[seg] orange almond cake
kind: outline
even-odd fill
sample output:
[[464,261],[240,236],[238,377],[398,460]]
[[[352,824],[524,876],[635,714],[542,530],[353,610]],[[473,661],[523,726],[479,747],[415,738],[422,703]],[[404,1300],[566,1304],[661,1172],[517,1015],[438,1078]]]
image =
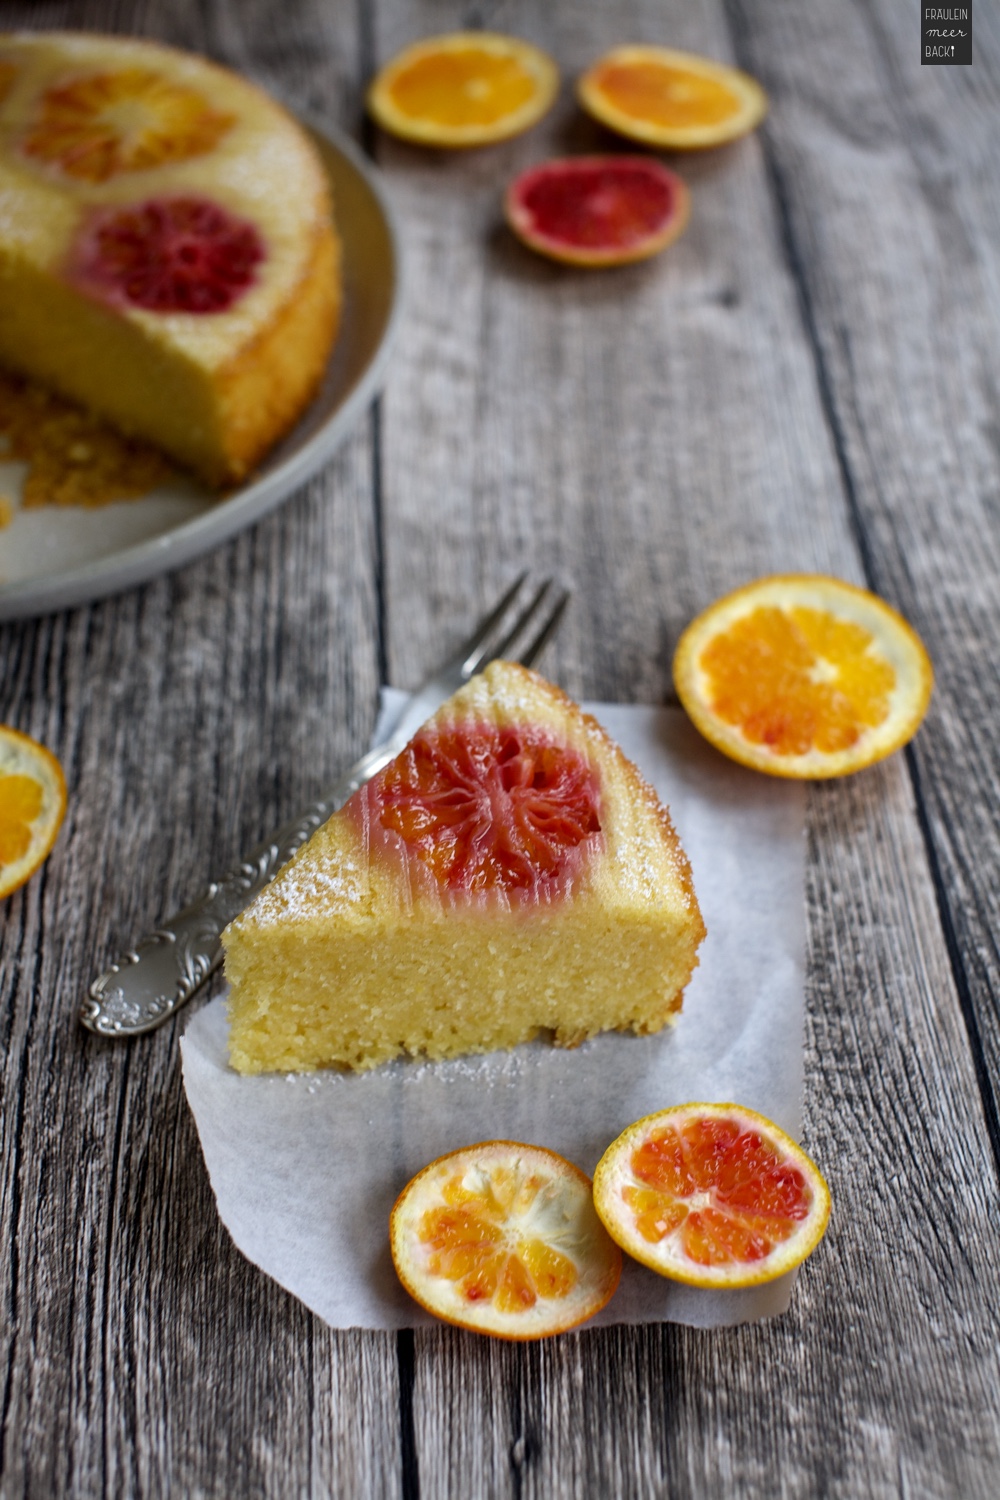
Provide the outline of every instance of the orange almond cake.
[[79,402],[129,435],[148,439],[214,487],[239,482],[297,418],[319,385],[341,313],[340,255],[326,175],[315,147],[295,121],[259,88],[202,58],[139,39],[55,32],[0,34],[0,363]]
[[240,1072],[309,1070],[327,1066],[367,1069],[403,1053],[434,1058],[507,1048],[549,1032],[558,1045],[573,1046],[607,1028],[653,1033],[679,1011],[704,931],[687,861],[665,807],[599,724],[536,673],[500,661],[467,684],[434,715],[399,756],[326,823],[222,935],[230,997],[230,1063]]

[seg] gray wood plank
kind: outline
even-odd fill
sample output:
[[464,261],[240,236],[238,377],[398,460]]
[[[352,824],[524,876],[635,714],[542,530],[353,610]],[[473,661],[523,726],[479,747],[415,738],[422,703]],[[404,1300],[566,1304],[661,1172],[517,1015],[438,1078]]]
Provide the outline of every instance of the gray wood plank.
[[[74,1018],[87,982],[104,963],[314,795],[368,740],[375,710],[379,669],[376,549],[372,510],[373,428],[370,418],[326,471],[261,525],[183,572],[94,607],[0,630],[0,718],[42,737],[62,758],[71,788],[67,822],[47,868],[0,910],[0,1024],[5,1064],[0,1150],[0,1222],[5,1246],[0,1341],[0,1491],[4,1496],[131,1495],[395,1494],[400,1486],[395,1342],[390,1338],[333,1333],[241,1258],[220,1225],[179,1078],[177,1039],[185,1018],[135,1045],[107,1045],[81,1031]],[[123,25],[210,52],[282,87],[285,97],[350,125],[357,47],[354,18],[317,6],[283,14],[91,5],[21,7],[10,23]]]
[[[823,388],[849,485],[849,498],[870,584],[896,602],[925,638],[938,671],[935,698],[927,726],[915,743],[911,757],[933,850],[936,874],[998,1161],[1000,1142],[995,1083],[1000,1067],[1000,898],[996,880],[983,875],[1000,867],[1000,804],[996,740],[1000,679],[1000,444],[996,419],[1000,332],[1000,183],[995,164],[1000,32],[995,7],[976,9],[972,67],[921,67],[917,17],[901,0],[828,12],[734,4],[741,50],[773,91],[774,107],[767,137],[772,179],[822,371]],[[814,63],[839,53],[852,57],[847,76]]]
[[[812,569],[862,580],[868,547],[907,566],[900,535],[859,529],[763,143],[758,139],[678,166],[694,190],[692,228],[660,262],[599,277],[550,267],[515,246],[500,224],[500,193],[519,166],[559,151],[608,148],[611,140],[579,119],[566,89],[554,115],[527,138],[477,154],[444,158],[383,138],[377,150],[404,222],[413,277],[420,288],[383,410],[390,665],[401,681],[413,681],[427,646],[406,590],[432,595],[431,618],[462,612],[523,559],[571,573],[580,595],[548,664],[574,692],[652,701],[670,695],[669,650],[689,615],[723,589],[765,570]],[[678,1492],[987,1494],[1000,1439],[988,1396],[997,1379],[997,1308],[981,1289],[995,1282],[997,1253],[989,1228],[993,1161],[905,758],[890,766],[812,794],[807,1142],[830,1171],[840,1212],[829,1245],[804,1272],[791,1314],[777,1323],[709,1337],[682,1330],[582,1334],[541,1352],[513,1353],[452,1334],[417,1334],[416,1428],[422,1481],[435,1493],[545,1494]],[[561,60],[569,77],[614,41],[645,38],[732,56],[722,8],[643,5],[546,10],[510,4],[476,9],[476,19],[532,38]],[[380,58],[431,25],[428,11],[382,5],[378,41]],[[462,23],[462,7],[434,7],[433,30]],[[939,1338],[963,1345],[959,1368],[939,1360]],[[665,1366],[674,1388],[654,1401]],[[842,275],[858,267],[842,244]]]

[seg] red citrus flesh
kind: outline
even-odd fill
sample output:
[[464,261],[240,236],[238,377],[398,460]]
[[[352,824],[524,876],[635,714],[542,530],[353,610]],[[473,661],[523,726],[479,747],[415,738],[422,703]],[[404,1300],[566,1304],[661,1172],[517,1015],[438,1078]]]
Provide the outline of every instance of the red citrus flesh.
[[518,903],[562,895],[601,839],[597,774],[582,755],[537,726],[502,727],[480,721],[421,731],[408,748],[363,790],[371,833],[416,871],[426,872],[440,891],[454,897],[497,892]]
[[151,199],[131,207],[98,209],[89,218],[77,242],[73,258],[73,277],[89,291],[105,300],[162,313],[217,313],[226,311],[250,288],[266,252],[259,232],[251,222],[240,219],[211,200],[193,197]]
[[693,1263],[706,1266],[761,1261],[808,1216],[813,1194],[801,1170],[782,1160],[760,1133],[731,1119],[695,1118],[683,1124],[656,1130],[631,1153],[631,1173],[644,1187],[626,1189],[625,1197],[636,1216],[636,1227],[645,1240],[655,1244],[681,1226],[684,1251]]
[[622,264],[655,255],[680,234],[688,220],[689,206],[687,187],[677,175],[648,157],[605,156],[556,160],[528,170],[510,184],[504,205],[508,221],[516,234],[532,248],[555,259],[586,266],[606,266]]

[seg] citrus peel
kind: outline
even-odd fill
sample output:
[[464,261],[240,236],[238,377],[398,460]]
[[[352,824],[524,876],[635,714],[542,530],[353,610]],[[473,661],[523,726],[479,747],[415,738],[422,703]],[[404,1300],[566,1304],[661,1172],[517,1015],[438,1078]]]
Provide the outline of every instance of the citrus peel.
[[529,129],[550,107],[558,92],[559,76],[556,66],[544,52],[517,37],[485,32],[458,32],[427,38],[404,49],[379,71],[368,92],[367,103],[370,114],[388,132],[415,143],[448,148],[474,147],[501,141]]
[[9,726],[0,725],[0,898],[7,896],[27,881],[51,851],[65,814],[66,804],[65,780],[58,760],[41,744]]
[[749,132],[764,118],[768,103],[766,93],[754,79],[738,69],[694,54],[648,45],[616,47],[596,61],[578,80],[577,97],[582,107],[598,121],[622,135],[651,146],[673,149],[701,149],[727,143]]
[[722,597],[691,622],[678,642],[673,669],[678,696],[698,730],[717,748],[736,761],[769,774],[793,778],[825,778],[849,774],[882,759],[910,740],[926,713],[933,685],[933,669],[922,642],[906,621],[878,596],[848,583],[819,575],[802,574],[765,577]]
[[830,1215],[830,1191],[814,1163],[782,1129],[754,1111],[734,1103],[688,1103],[654,1113],[630,1125],[606,1150],[594,1173],[595,1209],[613,1239],[633,1258],[667,1278],[702,1288],[737,1288],[761,1284],[781,1276],[805,1259],[821,1240]]
[[419,1304],[443,1321],[508,1340],[533,1340],[562,1332],[590,1318],[611,1299],[620,1277],[621,1253],[594,1212],[590,1179],[570,1162],[546,1148],[507,1141],[489,1141],[457,1150],[430,1163],[409,1182],[396,1202],[389,1221],[392,1258],[402,1284]]

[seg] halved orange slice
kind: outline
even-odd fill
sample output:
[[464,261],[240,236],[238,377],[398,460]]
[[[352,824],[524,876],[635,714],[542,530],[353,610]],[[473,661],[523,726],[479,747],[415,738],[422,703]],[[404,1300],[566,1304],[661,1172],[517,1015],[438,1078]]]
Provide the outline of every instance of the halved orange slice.
[[27,881],[51,851],[64,817],[66,805],[65,779],[59,762],[44,746],[9,726],[0,725],[0,898],[5,897]]
[[875,594],[833,578],[806,574],[762,578],[721,598],[690,623],[679,641],[673,665],[674,681],[682,703],[699,731],[722,752],[741,763],[772,775],[795,778],[825,778],[850,774],[883,758],[910,740],[926,713],[933,685],[933,669],[921,640],[903,618]]
[[705,1289],[746,1287],[775,1279],[803,1261],[821,1240],[831,1211],[828,1185],[812,1161],[783,1130],[754,1111],[734,1103],[689,1103],[651,1114],[628,1127],[607,1150],[595,1170],[594,1199],[597,1213],[613,1238],[631,1256],[665,1277]]
[[394,57],[377,75],[367,95],[368,110],[382,127],[405,140],[440,147],[472,147],[504,140],[529,128],[550,108],[558,90],[558,68],[545,53],[519,38],[488,32],[455,32],[418,41]]
[[689,220],[690,196],[682,179],[649,157],[612,155],[551,160],[524,172],[509,186],[505,199],[505,216],[514,233],[529,247],[554,260],[588,268],[611,267],[650,258],[678,238]]
[[729,142],[749,132],[764,118],[768,103],[766,93],[753,78],[739,70],[697,55],[649,45],[633,45],[617,47],[597,60],[578,80],[577,95],[581,106],[597,120],[626,137],[654,146],[675,149],[700,149]]
[[572,1164],[546,1148],[506,1141],[489,1141],[457,1150],[432,1162],[412,1179],[395,1203],[390,1220],[391,1251],[399,1278],[412,1297],[435,1316],[458,1326],[510,1340],[538,1339],[573,1328],[606,1306],[617,1286],[621,1269],[621,1252],[601,1225],[593,1206],[590,1178]]

